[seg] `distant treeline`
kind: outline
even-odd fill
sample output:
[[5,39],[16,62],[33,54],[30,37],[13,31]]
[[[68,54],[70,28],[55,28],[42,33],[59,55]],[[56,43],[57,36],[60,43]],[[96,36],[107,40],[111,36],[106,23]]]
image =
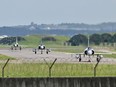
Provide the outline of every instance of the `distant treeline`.
[[[102,33],[104,34],[93,34],[89,36],[89,40],[90,44],[100,45],[102,42],[104,46],[106,43],[107,45],[110,44],[112,44],[116,43],[116,33],[112,35],[113,34],[106,33]],[[77,34],[79,35],[75,35],[71,38],[70,39],[68,42],[71,43],[72,46],[77,46],[81,44],[86,45],[87,45],[88,41],[88,36],[81,34]]]
[[59,35],[68,36],[72,36],[76,34],[90,34],[99,33],[112,32],[116,32],[116,22],[110,22],[98,24],[92,24],[76,23],[69,23],[53,24],[36,24],[32,22],[32,23],[28,25],[24,25],[10,26],[6,26],[0,27],[0,35],[4,35],[4,34],[8,36],[19,36],[32,35],[36,34],[47,35]]
[[[110,44],[114,45],[112,44],[116,43],[116,33],[114,34],[106,33],[102,33],[104,34],[95,34],[89,35],[89,40],[90,44],[100,45],[101,44],[105,45],[105,44],[109,45]],[[83,34],[78,34],[76,35],[75,35],[68,40],[67,42],[71,44],[73,46],[77,46],[81,44],[82,45],[87,45],[88,41],[88,36]],[[16,42],[16,37],[8,37],[4,38],[0,40],[0,44],[6,44],[10,45]],[[42,38],[42,41],[56,41],[56,39],[54,38],[55,37],[50,36]],[[18,41],[23,41],[26,40],[22,37],[17,37]]]
[[[0,40],[0,44],[6,44],[10,45],[16,42],[16,37],[6,37]],[[44,37],[40,40],[45,41],[56,41],[56,39],[55,38],[51,36],[46,36],[48,37]],[[17,37],[17,41],[20,42],[20,41],[24,41],[26,40],[22,37]]]
[[[0,44],[6,44],[10,45],[16,42],[16,37],[8,37],[4,38],[0,40]],[[26,40],[22,37],[17,37],[17,41],[23,41]]]

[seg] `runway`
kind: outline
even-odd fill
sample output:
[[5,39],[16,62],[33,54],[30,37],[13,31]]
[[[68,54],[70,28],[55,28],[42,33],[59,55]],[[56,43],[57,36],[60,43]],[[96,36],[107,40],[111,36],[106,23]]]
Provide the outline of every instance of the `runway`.
[[[34,50],[30,48],[26,48],[20,51],[18,50],[13,50],[13,51],[6,49],[2,49],[0,50],[0,54],[6,55],[9,56],[16,58],[16,60],[11,60],[16,63],[21,62],[36,62],[34,63],[39,62],[45,62],[45,60],[48,62],[52,62],[56,59],[58,60],[55,62],[60,63],[97,63],[96,58],[97,57],[91,57],[91,62],[86,62],[88,61],[88,57],[82,57],[82,62],[79,62],[77,58],[75,56],[77,55],[73,53],[58,52],[51,51],[49,54],[46,54],[46,52],[43,52],[43,54],[39,54],[41,53],[39,52],[38,51],[36,55],[32,50]],[[112,58],[102,58],[100,62],[100,63],[107,64],[116,64],[116,59]]]

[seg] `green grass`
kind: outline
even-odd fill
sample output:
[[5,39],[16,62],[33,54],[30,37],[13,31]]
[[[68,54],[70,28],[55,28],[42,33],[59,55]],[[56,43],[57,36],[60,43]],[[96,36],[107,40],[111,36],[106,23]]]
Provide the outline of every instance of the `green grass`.
[[25,41],[22,41],[18,44],[23,44],[24,46],[33,47],[34,45],[38,45],[39,41],[41,40],[42,36],[38,35],[30,35],[32,36],[27,36],[23,37],[25,38]]
[[83,46],[61,46],[59,47],[54,47],[53,51],[65,52],[74,53],[82,53],[84,51],[85,47]]
[[5,60],[9,59],[14,60],[15,58],[4,55],[0,54],[0,60]]
[[[18,44],[22,44],[26,47],[37,47],[40,43],[41,45],[41,40],[44,36],[45,37],[47,36],[37,35],[31,35],[27,36],[24,36],[25,40],[26,41],[22,41]],[[64,42],[70,39],[69,37],[65,36],[51,36],[53,37],[57,40],[55,41],[43,41],[43,44],[49,47],[53,47],[51,46],[55,47],[61,45],[59,46],[63,45]]]
[[[5,77],[49,77],[49,75],[48,66],[44,63],[17,63],[19,64],[13,63],[15,64],[11,63],[7,65],[5,69]],[[95,64],[78,64],[62,63],[56,63],[52,68],[52,77],[93,77],[94,75],[94,70],[93,72]],[[97,71],[96,74],[96,76],[116,76],[116,65],[104,64],[99,64],[96,71]],[[3,64],[0,64],[0,65],[2,69]],[[1,70],[0,68],[0,72],[2,72]],[[1,74],[0,76],[1,78]]]
[[102,56],[105,58],[116,58],[116,54],[106,54]]

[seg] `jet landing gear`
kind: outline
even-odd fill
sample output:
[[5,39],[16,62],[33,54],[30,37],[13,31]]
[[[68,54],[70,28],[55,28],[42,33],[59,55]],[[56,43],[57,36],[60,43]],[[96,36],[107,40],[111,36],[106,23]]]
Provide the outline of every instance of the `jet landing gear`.
[[43,54],[43,50],[41,50],[41,54]]
[[46,53],[47,55],[50,51],[50,49],[46,49]]
[[91,56],[89,55],[88,54],[89,58],[88,62],[91,62]]
[[[81,54],[76,55],[76,58],[80,60],[78,61],[81,62],[82,61]],[[90,57],[89,55],[89,60],[86,62],[92,62],[90,61]],[[85,58],[85,55],[84,56]]]
[[41,55],[42,54],[45,52],[47,54],[49,54],[50,50],[51,49],[42,50],[37,50],[36,48],[34,49],[33,50],[33,51],[36,55],[37,53],[37,51],[39,51]]
[[81,54],[76,54],[76,58],[80,60],[78,61],[81,62]]
[[36,55],[37,53],[37,49],[33,49],[33,51]]
[[[45,52],[46,50],[46,54],[47,54],[51,51],[48,49],[44,50]],[[41,50],[41,55],[42,53],[43,55],[43,50]]]
[[23,47],[19,46],[17,47],[11,46],[11,50],[18,50],[18,48],[21,52],[22,48]]
[[81,58],[79,58],[79,62],[81,62]]
[[[76,54],[76,57],[79,61],[80,63],[82,61],[81,54]],[[91,62],[90,57],[89,55],[89,60],[85,62]],[[85,55],[84,56],[85,58]]]
[[[76,59],[78,59],[80,63],[82,60],[81,54],[76,54],[75,58],[76,56]],[[96,62],[97,61],[98,63],[101,59],[102,57],[103,59],[103,56],[99,54],[97,54]],[[89,56],[89,60],[87,61],[82,61],[85,62],[91,62],[91,55],[87,55]],[[85,58],[85,55],[84,56]],[[93,56],[94,56],[94,55],[93,54]]]

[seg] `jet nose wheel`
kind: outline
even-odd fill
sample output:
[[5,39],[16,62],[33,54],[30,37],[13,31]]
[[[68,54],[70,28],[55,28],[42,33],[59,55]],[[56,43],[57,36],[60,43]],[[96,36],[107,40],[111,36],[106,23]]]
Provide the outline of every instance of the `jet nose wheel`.
[[81,62],[81,54],[76,54],[75,58],[79,59],[79,62]]
[[79,58],[79,62],[81,62],[81,58]]

